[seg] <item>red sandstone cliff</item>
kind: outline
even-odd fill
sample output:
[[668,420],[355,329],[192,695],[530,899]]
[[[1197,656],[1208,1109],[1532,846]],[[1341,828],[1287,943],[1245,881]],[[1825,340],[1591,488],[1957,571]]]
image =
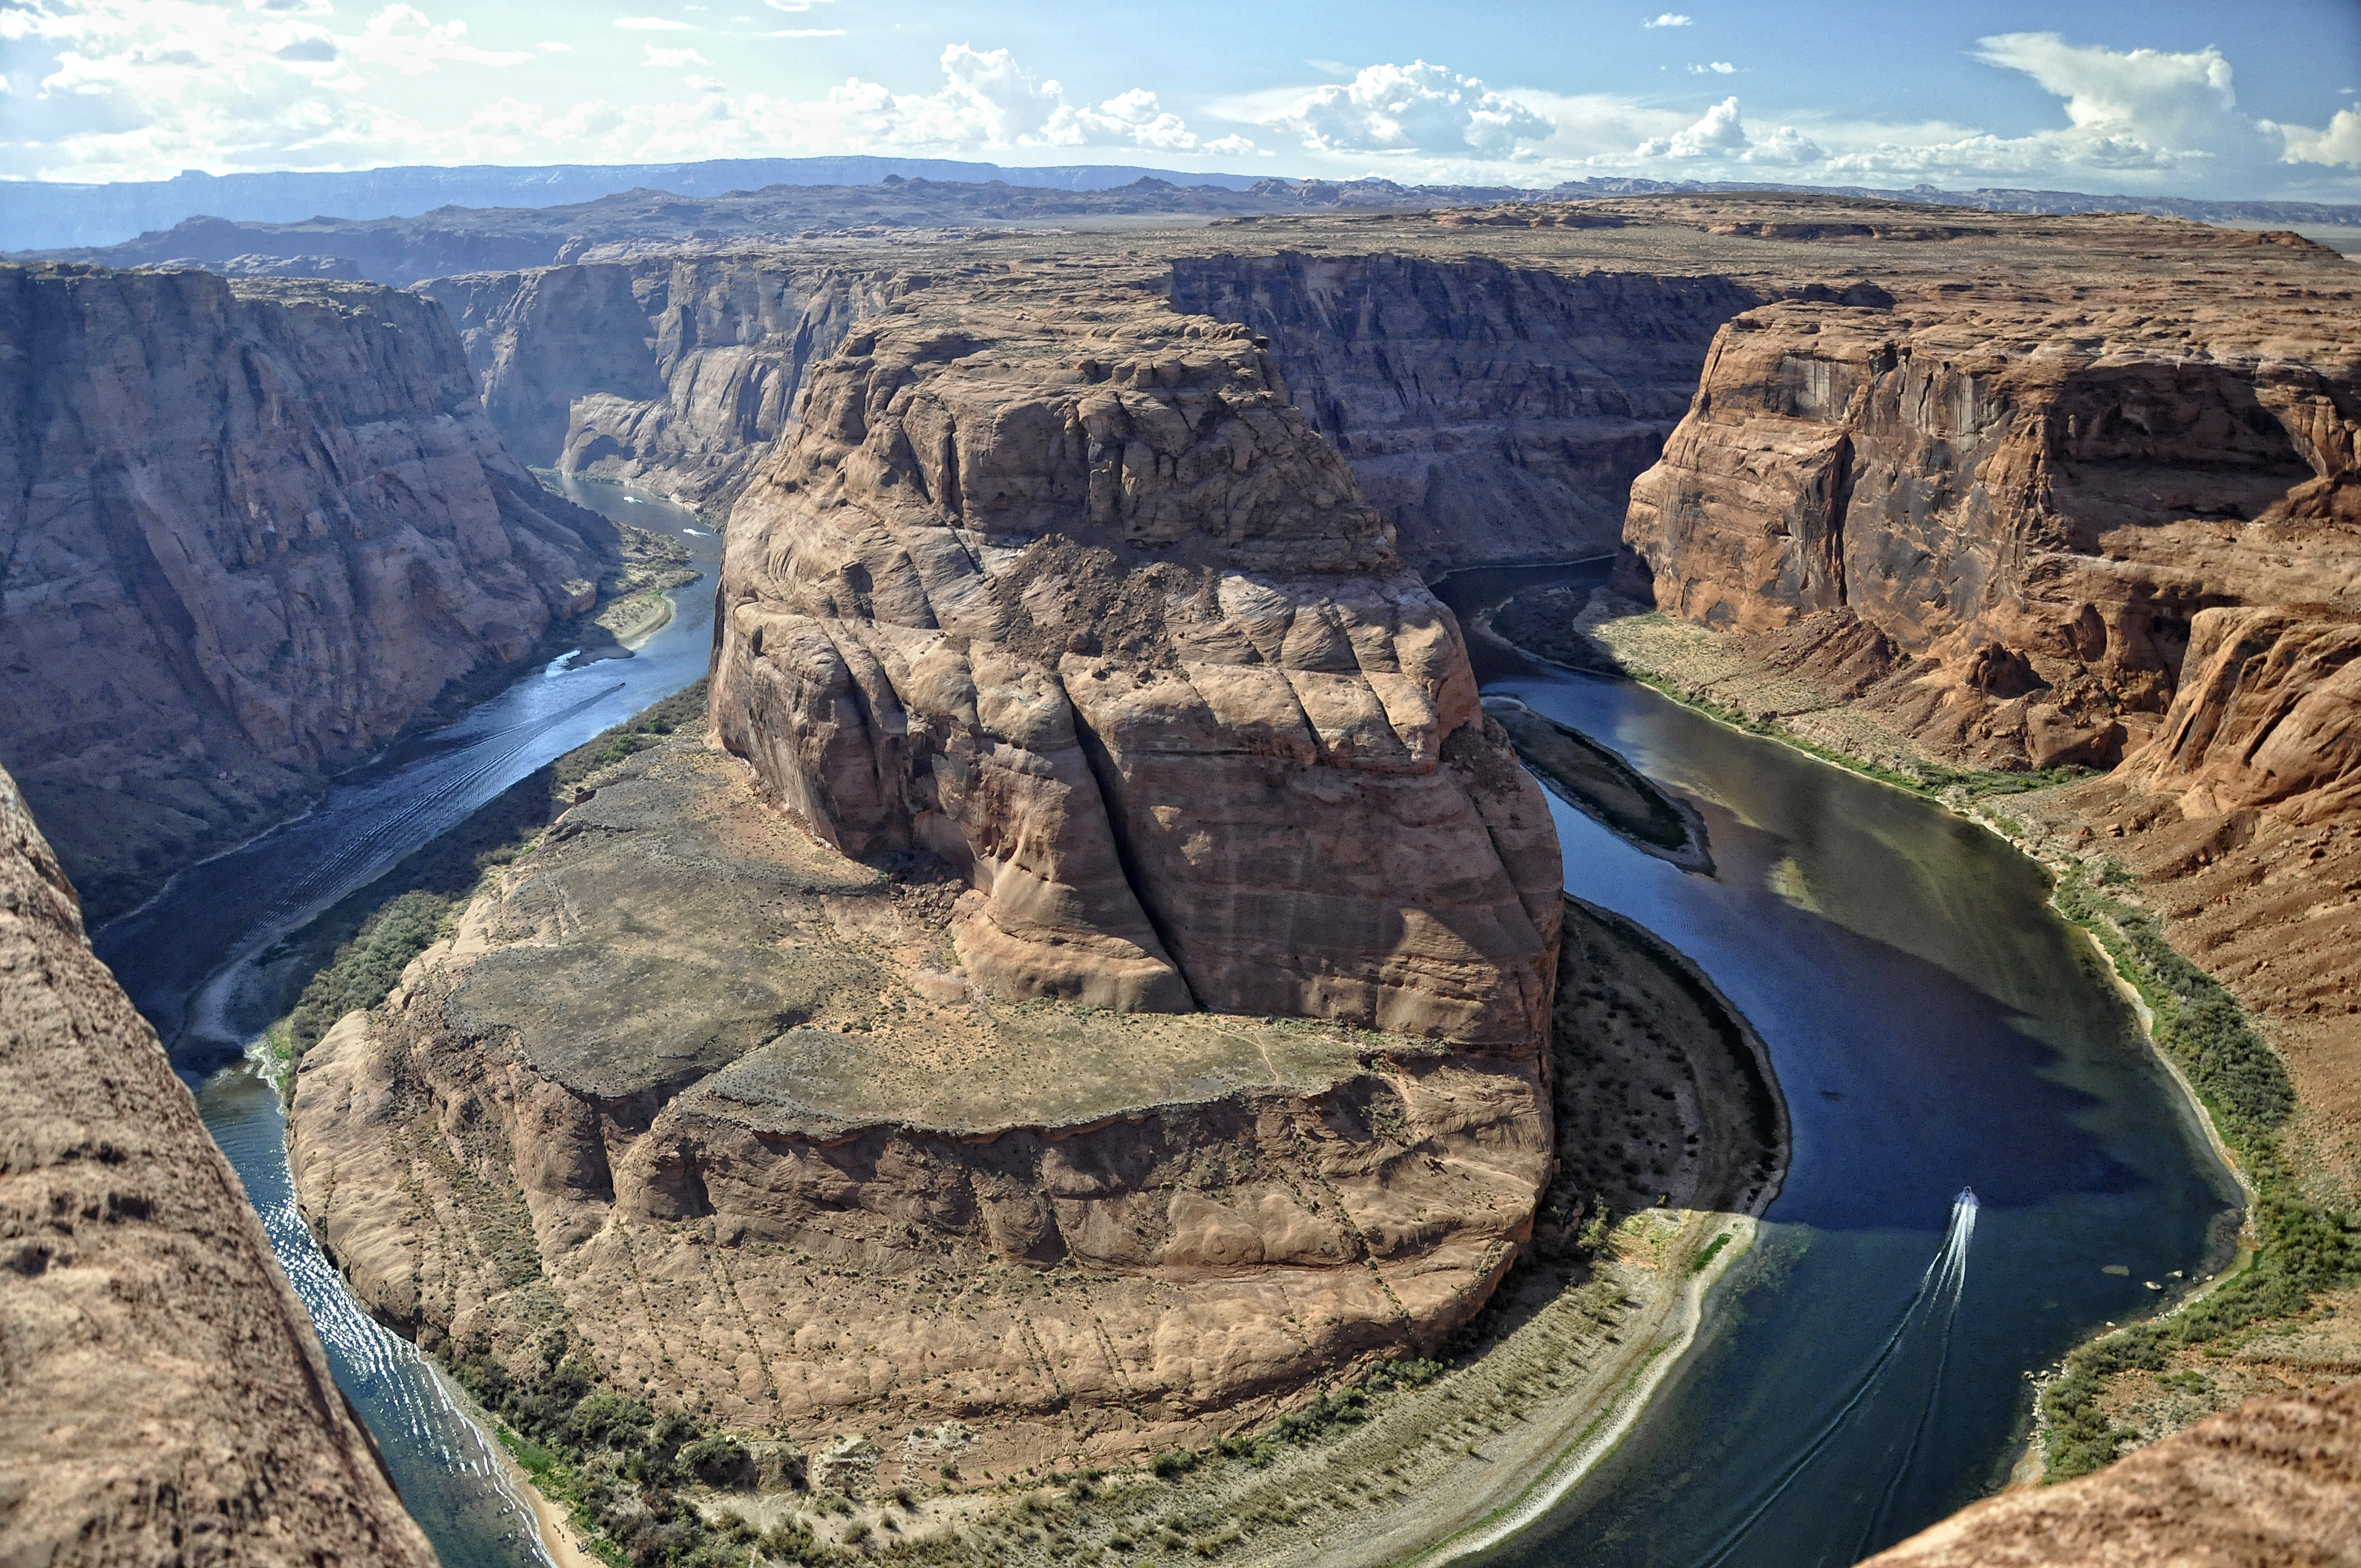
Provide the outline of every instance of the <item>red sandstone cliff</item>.
[[420,291],[445,306],[458,327],[488,413],[514,452],[532,464],[639,483],[725,510],[772,443],[794,428],[795,407],[810,367],[831,353],[856,319],[928,280],[890,267],[774,251],[566,265],[515,272],[470,274],[431,280]]
[[418,297],[367,285],[225,280],[202,272],[123,273],[54,265],[0,269],[0,556],[9,563],[0,621],[0,685],[9,698],[0,761],[15,770],[97,911],[118,910],[178,861],[283,812],[326,772],[357,762],[390,740],[452,680],[521,658],[557,615],[576,610],[614,552],[610,525],[543,490],[507,454],[476,403],[458,343],[441,310]]
[[2226,607],[2266,609],[2324,628],[2361,619],[2361,541],[2353,514],[2355,429],[2361,424],[2361,354],[2346,327],[2361,318],[2351,265],[2328,252],[2261,253],[2248,239],[2194,229],[2166,235],[2201,276],[2171,282],[2093,269],[2081,280],[1983,278],[1918,287],[1883,303],[1783,302],[1739,316],[1718,337],[1688,415],[1632,490],[1626,538],[1653,567],[1659,607],[1717,626],[1758,632],[1841,609],[1916,662],[1870,698],[1927,744],[1988,765],[2110,764],[2167,727],[2201,614]]
[[58,1568],[166,1563],[429,1568],[434,1553],[403,1510],[375,1452],[335,1386],[308,1316],[278,1268],[258,1219],[148,1027],[85,942],[75,896],[7,775],[0,773],[0,1560]]
[[1613,269],[1560,270],[1530,258],[1521,266],[1482,256],[1336,255],[1283,249],[1273,255],[1232,254],[1175,259],[1169,291],[1177,310],[1242,323],[1265,336],[1299,406],[1350,465],[1364,494],[1396,529],[1404,558],[1424,573],[1488,562],[1554,560],[1615,550],[1631,480],[1653,462],[1687,405],[1717,327],[1764,296],[1761,286],[1721,276],[1653,272],[1639,257]]

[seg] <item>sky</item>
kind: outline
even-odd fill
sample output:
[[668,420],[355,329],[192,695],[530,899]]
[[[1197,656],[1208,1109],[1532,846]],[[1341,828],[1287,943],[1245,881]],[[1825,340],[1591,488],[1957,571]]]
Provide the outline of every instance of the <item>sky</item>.
[[841,0],[0,0],[0,180],[148,181],[179,173],[479,163],[636,162],[854,153],[972,159],[1008,164],[1133,163],[1176,170],[1537,187],[1597,175],[1884,186],[2008,186],[2196,197],[2361,202],[2361,0],[1825,3],[1683,0],[1681,11],[1577,0],[1543,4],[1381,0],[1093,4]]

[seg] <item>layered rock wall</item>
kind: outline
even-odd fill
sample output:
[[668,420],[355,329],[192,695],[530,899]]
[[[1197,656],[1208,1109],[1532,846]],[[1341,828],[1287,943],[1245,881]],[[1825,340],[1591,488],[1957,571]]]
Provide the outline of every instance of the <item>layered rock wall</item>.
[[258,1220],[149,1028],[86,943],[74,894],[6,774],[0,773],[0,1352],[7,1370],[0,1387],[0,1557],[57,1568],[163,1562],[431,1568],[434,1553],[401,1506],[378,1455],[335,1387],[307,1314],[273,1260]]
[[10,700],[0,760],[16,772],[96,911],[113,912],[197,848],[257,826],[339,768],[382,746],[456,678],[522,657],[556,616],[579,607],[615,550],[610,524],[545,492],[508,454],[477,404],[459,345],[441,310],[415,296],[354,283],[226,280],[206,273],[131,274],[59,266],[0,268],[0,675]]
[[1314,1014],[1469,1042],[1532,1046],[1545,1029],[1561,872],[1546,807],[1478,707],[1457,624],[1395,555],[1390,531],[1297,409],[1247,329],[1115,302],[1085,330],[1042,334],[1017,302],[907,322],[878,317],[814,376],[800,433],[762,469],[730,521],[712,707],[716,731],[774,798],[849,854],[929,850],[973,882],[956,927],[961,956],[994,989],[1126,1007]]
[[631,481],[725,510],[768,444],[793,428],[796,401],[811,364],[831,353],[857,317],[926,282],[925,277],[770,252],[573,265],[438,279],[421,287],[456,320],[489,415],[514,452],[537,466]]
[[1764,295],[1730,278],[1519,267],[1476,256],[1449,260],[1389,254],[1338,255],[1282,252],[1175,260],[1170,291],[1176,309],[1246,324],[1263,336],[1307,419],[1346,458],[1368,499],[1396,527],[1404,558],[1426,573],[1484,562],[1562,559],[1611,551],[1619,544],[1631,480],[1653,463],[1688,403],[1717,328]]
[[1939,749],[1993,765],[2110,764],[2166,726],[2200,614],[2224,607],[2279,607],[2303,619],[2343,622],[2361,614],[2361,558],[2348,501],[2361,407],[2361,362],[2324,321],[2355,314],[2351,285],[2323,275],[2246,310],[2200,297],[2152,307],[1958,283],[1875,306],[1787,302],[1748,312],[1721,331],[1688,415],[1631,492],[1628,540],[1652,565],[1660,607],[1712,625],[1758,632],[1842,609],[1918,663],[1876,695],[1909,730]]

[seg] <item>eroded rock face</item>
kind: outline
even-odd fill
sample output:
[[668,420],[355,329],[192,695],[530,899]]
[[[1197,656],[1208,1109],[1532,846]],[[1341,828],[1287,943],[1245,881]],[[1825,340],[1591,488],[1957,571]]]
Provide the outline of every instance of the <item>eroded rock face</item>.
[[535,465],[640,483],[725,510],[771,443],[794,427],[796,402],[809,367],[833,351],[856,318],[925,283],[925,275],[777,252],[566,265],[516,272],[469,274],[429,281],[421,291],[445,305],[458,326],[487,411],[512,449]]
[[1532,1046],[1545,1028],[1562,872],[1541,795],[1479,711],[1457,624],[1396,557],[1389,532],[1334,451],[1311,432],[1248,331],[1115,300],[1083,331],[1043,332],[1017,303],[875,322],[813,376],[801,433],[760,471],[730,520],[712,707],[716,732],[774,800],[848,854],[931,850],[973,882],[953,927],[961,960],[994,991],[1129,1008],[1306,1014],[1469,1043]]
[[1552,1165],[1547,1095],[1535,1049],[1483,1050],[1349,1029],[1222,1015],[1131,1014],[992,999],[947,963],[947,927],[960,884],[884,873],[843,857],[757,802],[738,762],[684,740],[630,761],[470,908],[456,938],[418,960],[382,1012],[351,1014],[303,1059],[291,1113],[291,1156],[303,1208],[370,1310],[453,1354],[531,1365],[559,1330],[616,1386],[664,1403],[706,1401],[722,1424],[822,1443],[881,1444],[906,1477],[953,1457],[977,1474],[1046,1461],[1126,1460],[1263,1418],[1312,1379],[1432,1345],[1477,1310],[1516,1255]]
[[1873,1568],[2077,1568],[2083,1564],[2139,1568],[2169,1563],[2243,1568],[2361,1564],[2361,1381],[2328,1392],[2261,1398],[2138,1451],[2101,1473],[2069,1484],[1990,1498],[1869,1560]]
[[613,554],[613,528],[545,491],[508,455],[479,410],[449,323],[432,302],[368,285],[221,279],[205,273],[130,274],[58,266],[0,268],[0,553],[9,563],[0,619],[0,674],[9,701],[0,760],[17,772],[96,914],[118,910],[181,860],[280,812],[329,772],[385,744],[454,678],[519,659]]
[[0,773],[0,1321],[7,1371],[0,1393],[0,1555],[51,1567],[185,1561],[431,1568],[434,1554],[401,1507],[375,1452],[336,1390],[305,1310],[283,1279],[248,1201],[148,1025],[87,946],[74,894],[7,775]]
[[2086,279],[1982,280],[1895,292],[1883,303],[1781,302],[1741,315],[1717,339],[1689,414],[1632,490],[1627,538],[1652,565],[1659,607],[1719,627],[1760,633],[1829,609],[1847,609],[1917,662],[1871,698],[1938,750],[1989,765],[2109,765],[2166,726],[2200,616],[2223,606],[2278,608],[2299,619],[2343,622],[2361,614],[2361,540],[2350,513],[2361,377],[2352,328],[2361,318],[2349,263],[2326,253],[2262,254],[2237,237],[2194,230],[2159,236],[2206,274],[2166,293],[2153,279]]
[[2323,620],[2289,609],[2219,609],[2197,612],[2176,698],[2158,734],[2121,770],[2128,783],[2180,795],[2185,816],[2201,818],[2268,807],[2299,827],[2341,819],[2361,806],[2361,620]]
[[1729,278],[1589,270],[1573,274],[1473,256],[1449,260],[1391,255],[1322,255],[1283,250],[1275,255],[1232,255],[1175,260],[1170,288],[1177,310],[1242,323],[1262,334],[1312,424],[1346,458],[1367,498],[1397,530],[1402,555],[1426,573],[1484,562],[1557,560],[1615,550],[1631,480],[1654,462],[1687,405],[1716,328],[1764,296]]

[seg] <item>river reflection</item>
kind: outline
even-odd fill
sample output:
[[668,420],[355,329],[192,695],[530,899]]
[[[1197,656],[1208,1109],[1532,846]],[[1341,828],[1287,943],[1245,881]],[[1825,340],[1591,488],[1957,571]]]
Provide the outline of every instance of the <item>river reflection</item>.
[[[2043,873],[1991,833],[1926,802],[1715,723],[1634,683],[1554,670],[1497,646],[1480,651],[1483,690],[1510,695],[1608,746],[1704,812],[1718,872],[1688,874],[1644,854],[1553,797],[1570,891],[1642,922],[1700,964],[1767,1040],[1795,1127],[1792,1166],[1756,1247],[1719,1285],[1694,1351],[1623,1445],[1534,1528],[1479,1559],[1499,1564],[1809,1565],[1848,1563],[1942,1517],[2002,1481],[2025,1433],[2032,1397],[2025,1378],[2103,1324],[2151,1311],[2160,1298],[2143,1282],[2205,1272],[2227,1257],[2237,1191],[2080,938],[2048,908]],[[1981,1211],[1951,1311],[1929,1318],[1913,1305],[1945,1243],[1961,1188],[1973,1188]],[[1464,616],[1534,578],[1532,573],[1462,573],[1441,588]]]
[[706,576],[675,591],[674,619],[631,656],[587,662],[565,652],[446,728],[408,741],[335,784],[311,815],[181,874],[152,902],[95,933],[93,945],[159,1032],[261,1217],[278,1259],[315,1320],[336,1381],[373,1434],[403,1499],[449,1568],[522,1568],[548,1562],[529,1511],[511,1488],[483,1434],[465,1417],[453,1392],[417,1349],[367,1317],[294,1210],[279,1093],[245,1054],[271,1019],[243,993],[244,967],[275,941],[460,822],[522,777],[702,676],[708,664],[720,540],[697,513],[618,485],[558,477],[547,481],[571,499],[615,518],[681,539]]

